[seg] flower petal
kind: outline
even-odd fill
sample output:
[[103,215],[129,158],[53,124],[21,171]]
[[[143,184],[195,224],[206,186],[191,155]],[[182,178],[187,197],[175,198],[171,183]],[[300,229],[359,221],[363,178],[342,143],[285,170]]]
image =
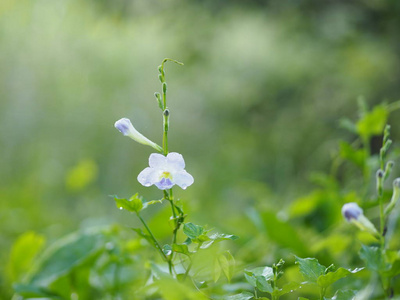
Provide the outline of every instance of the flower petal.
[[164,167],[166,164],[166,157],[163,155],[156,153],[152,153],[149,158],[149,165],[151,168],[160,169],[164,168]]
[[159,174],[158,170],[151,168],[147,167],[138,175],[137,180],[144,186],[148,187],[154,184],[158,181]]
[[175,184],[179,186],[183,189],[187,189],[186,188],[194,183],[194,177],[184,170],[179,172],[178,172],[173,175],[173,179],[174,183]]
[[167,160],[168,165],[171,166],[176,169],[181,170],[185,168],[185,163],[182,155],[178,153],[174,152],[172,152],[168,154],[166,158]]
[[164,190],[172,188],[174,184],[169,178],[164,178],[164,177],[159,181],[154,184],[161,190]]

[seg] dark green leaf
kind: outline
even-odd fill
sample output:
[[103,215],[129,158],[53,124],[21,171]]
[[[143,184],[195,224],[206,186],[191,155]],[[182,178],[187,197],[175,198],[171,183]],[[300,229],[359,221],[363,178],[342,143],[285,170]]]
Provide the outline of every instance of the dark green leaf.
[[271,281],[267,280],[266,279],[264,276],[255,276],[256,282],[256,286],[260,291],[265,292],[271,293],[273,292],[273,288],[271,284]]
[[188,249],[188,246],[185,244],[173,244],[172,247],[172,251],[179,253],[186,254],[184,255],[189,255],[191,254]]
[[305,259],[296,256],[296,264],[299,264],[300,271],[305,279],[306,280],[312,283],[317,283],[317,281],[318,277],[324,274],[325,272],[326,267],[320,264],[316,258],[303,258]]
[[15,284],[13,287],[16,293],[21,296],[27,298],[45,298],[56,299],[60,299],[62,298],[58,295],[44,288],[32,285],[20,284]]

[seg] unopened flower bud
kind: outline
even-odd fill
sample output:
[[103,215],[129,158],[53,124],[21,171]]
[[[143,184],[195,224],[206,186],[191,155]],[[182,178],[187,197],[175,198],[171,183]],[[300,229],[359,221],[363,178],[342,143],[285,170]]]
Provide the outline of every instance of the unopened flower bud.
[[164,81],[163,83],[162,88],[163,90],[164,95],[167,91],[167,85]]
[[357,203],[351,202],[353,203],[348,203],[342,206],[342,214],[347,221],[348,222],[350,222],[354,224],[360,229],[368,232],[379,239],[379,234],[375,227],[370,220],[363,215],[363,210],[359,207]]
[[383,183],[384,173],[380,168],[376,173],[376,185],[377,191],[379,196],[382,196],[383,192]]
[[385,167],[384,177],[384,181],[385,180],[389,177],[393,167],[395,163],[392,161],[388,161]]
[[161,95],[157,92],[154,94],[157,100],[159,106],[162,111],[164,109],[162,100]]
[[137,131],[133,126],[131,122],[128,118],[123,118],[115,122],[114,126],[125,136],[127,136],[136,141],[142,144],[147,145],[152,147],[158,151],[162,152],[163,151],[161,147],[150,140]]
[[396,178],[393,182],[393,192],[391,200],[385,210],[385,215],[387,216],[393,209],[398,201],[400,197],[400,178]]
[[165,109],[163,113],[165,117],[166,115],[167,117],[171,114],[170,113],[169,109]]

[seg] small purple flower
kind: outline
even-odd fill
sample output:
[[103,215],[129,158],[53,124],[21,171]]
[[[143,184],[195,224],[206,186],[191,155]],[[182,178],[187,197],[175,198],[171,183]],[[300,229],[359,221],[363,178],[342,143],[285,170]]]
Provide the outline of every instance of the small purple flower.
[[358,220],[359,216],[363,214],[363,210],[359,207],[357,203],[352,202],[344,205],[343,204],[342,210],[342,214],[347,221],[350,222],[352,221],[350,220]]
[[147,145],[152,147],[158,151],[162,152],[162,148],[158,145],[147,138],[135,129],[131,122],[128,118],[123,118],[117,121],[116,121],[114,125],[116,129],[117,129],[125,136],[127,136],[136,141],[142,144]]
[[147,187],[152,185],[156,185],[158,189],[164,190],[172,188],[175,185],[177,185],[184,189],[191,185],[194,181],[193,177],[189,173],[185,171],[185,163],[183,158],[181,154],[175,152],[171,152],[166,156],[160,154],[152,153],[149,158],[149,167],[145,168],[138,176],[138,182]]

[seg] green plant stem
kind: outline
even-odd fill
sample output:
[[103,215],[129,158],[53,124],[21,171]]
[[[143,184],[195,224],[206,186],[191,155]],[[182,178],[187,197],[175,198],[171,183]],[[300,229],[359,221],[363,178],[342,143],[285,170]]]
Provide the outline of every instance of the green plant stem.
[[154,243],[155,247],[157,248],[164,260],[168,262],[170,274],[172,275],[172,263],[170,259],[166,256],[158,242],[150,229],[147,225],[143,218],[142,218],[138,212],[136,214],[146,229]]
[[320,292],[320,300],[323,300],[326,292],[326,288],[321,287]]

